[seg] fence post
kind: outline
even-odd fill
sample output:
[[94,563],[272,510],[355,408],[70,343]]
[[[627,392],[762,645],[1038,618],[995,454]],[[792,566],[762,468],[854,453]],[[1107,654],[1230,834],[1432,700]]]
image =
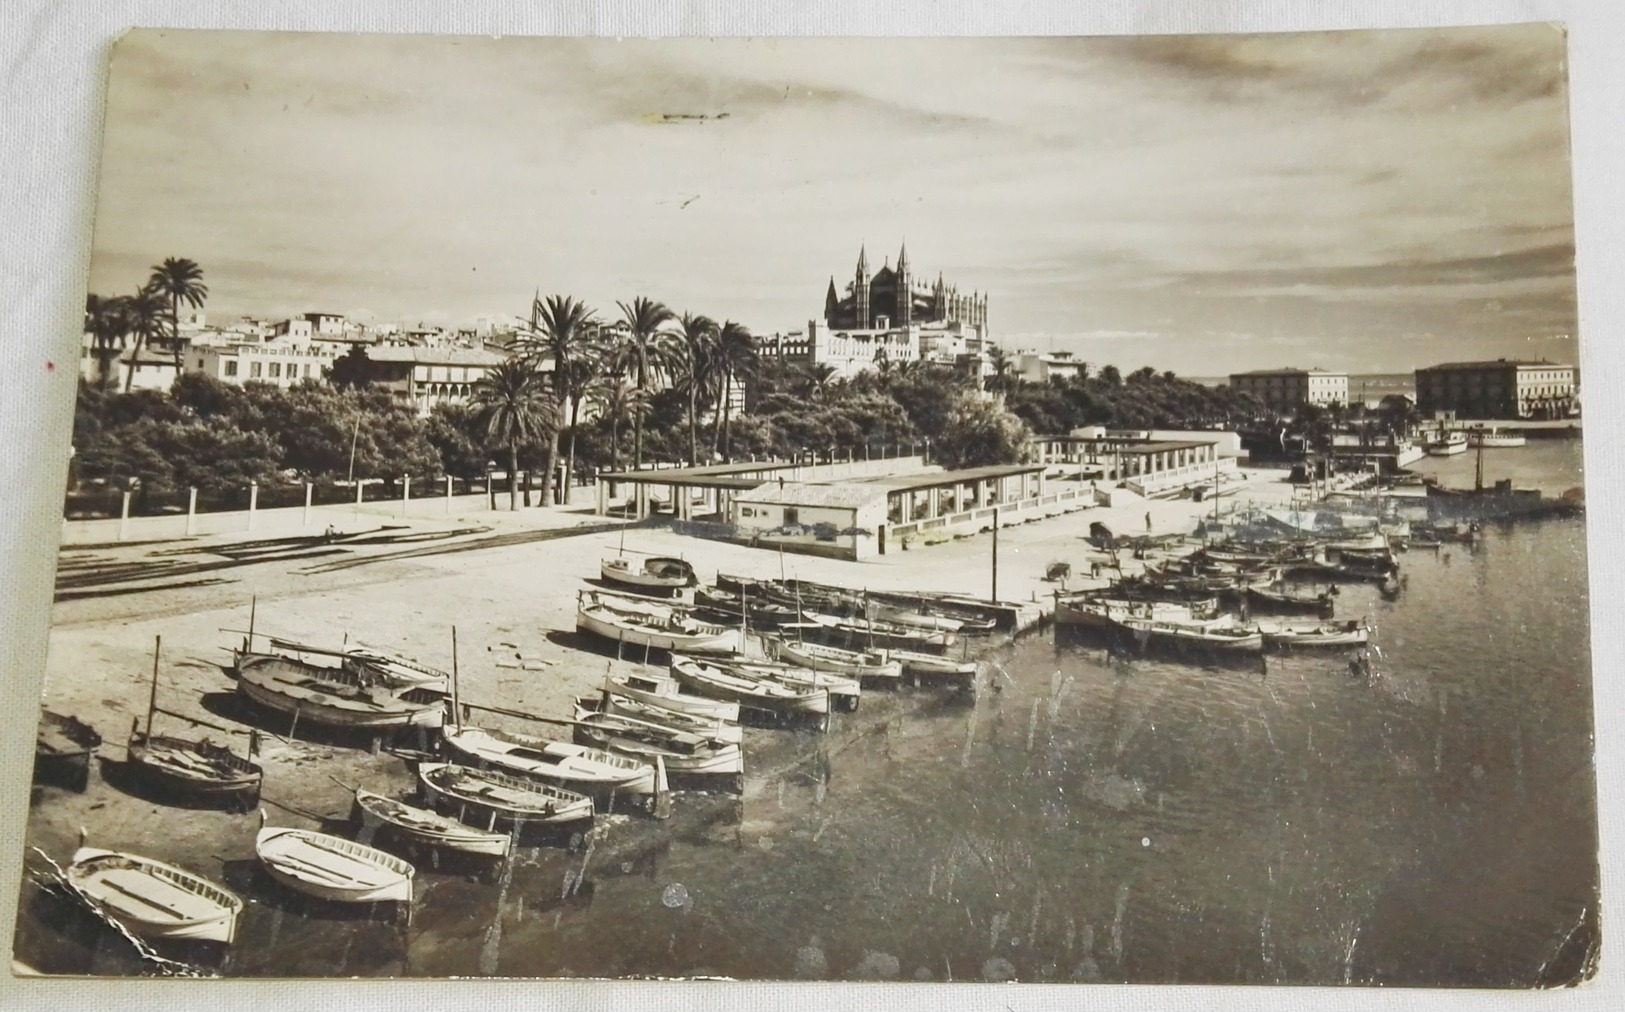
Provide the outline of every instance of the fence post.
[[356,518],[360,517],[361,512],[364,483],[359,478],[356,482],[356,494],[354,510]]
[[453,479],[451,475],[445,476],[446,486],[445,509],[446,514],[450,514],[452,510],[453,486]]
[[194,486],[189,488],[187,520],[186,523],[186,536],[193,536],[195,529],[195,520],[197,497],[197,488]]
[[122,542],[126,539],[132,492],[126,490],[122,493],[121,502],[121,511],[118,535],[118,540]]
[[250,494],[247,524],[247,530],[253,531],[255,526],[257,506],[258,486],[257,481],[250,481]]
[[402,497],[402,517],[407,516],[410,492],[410,482],[411,478],[409,474],[403,474],[403,480],[402,484],[403,488]]
[[304,483],[305,485],[305,495],[302,526],[308,527],[310,523],[310,516],[312,507],[313,489],[313,483],[308,481]]

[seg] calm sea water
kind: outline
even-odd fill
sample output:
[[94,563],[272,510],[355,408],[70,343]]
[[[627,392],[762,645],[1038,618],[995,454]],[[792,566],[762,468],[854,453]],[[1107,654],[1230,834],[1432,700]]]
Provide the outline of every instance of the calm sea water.
[[[993,690],[966,704],[908,691],[871,698],[830,735],[749,731],[750,773],[742,802],[686,796],[670,824],[620,823],[592,853],[534,852],[498,882],[429,869],[413,927],[325,920],[258,904],[248,911],[228,973],[246,975],[492,974],[526,976],[720,975],[745,978],[1363,983],[1508,986],[1573,974],[1572,946],[1593,931],[1598,877],[1583,523],[1571,520],[1491,528],[1482,546],[1404,556],[1408,585],[1397,601],[1345,587],[1340,613],[1375,617],[1382,678],[1374,685],[1350,678],[1342,655],[1276,658],[1267,672],[1137,660],[1108,664],[1099,650],[1061,646],[1045,631],[999,652]],[[1508,468],[1563,489],[1579,483],[1578,443],[1548,443],[1503,452]]]

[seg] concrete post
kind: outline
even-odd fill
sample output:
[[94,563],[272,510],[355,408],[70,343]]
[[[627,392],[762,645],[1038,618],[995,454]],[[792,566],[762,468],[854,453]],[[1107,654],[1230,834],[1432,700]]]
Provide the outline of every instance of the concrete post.
[[363,499],[363,482],[357,479],[356,486],[356,494],[354,511],[357,518],[359,518],[361,511]]
[[189,487],[188,508],[186,526],[186,532],[187,536],[192,536],[195,531],[195,521],[197,497],[197,487]]
[[452,510],[453,488],[453,477],[448,474],[445,478],[446,484],[445,507],[445,511],[448,516]]
[[250,496],[247,523],[247,529],[252,532],[255,528],[257,507],[258,485],[256,481],[251,481],[250,486]]
[[607,482],[601,475],[596,483],[597,487],[597,514],[601,516],[607,515],[608,486]]
[[313,482],[304,482],[305,494],[302,521],[302,526],[308,527],[310,523],[311,515],[313,492]]
[[410,475],[403,474],[402,489],[402,517],[407,516],[410,494],[410,483],[411,479]]
[[128,489],[122,493],[121,502],[121,512],[118,533],[118,541],[126,541],[129,515],[132,494]]

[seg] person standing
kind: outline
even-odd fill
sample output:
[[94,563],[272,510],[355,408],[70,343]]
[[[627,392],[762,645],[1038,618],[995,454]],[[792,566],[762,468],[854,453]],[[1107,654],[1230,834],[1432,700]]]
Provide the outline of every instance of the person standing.
[[1152,531],[1152,524],[1151,515],[1148,511],[1145,515],[1145,527],[1148,534]]

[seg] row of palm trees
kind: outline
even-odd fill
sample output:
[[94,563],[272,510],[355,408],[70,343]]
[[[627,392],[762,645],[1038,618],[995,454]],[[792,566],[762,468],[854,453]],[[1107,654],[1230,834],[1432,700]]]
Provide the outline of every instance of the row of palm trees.
[[112,380],[114,363],[132,341],[131,368],[125,376],[125,391],[129,392],[134,376],[134,362],[143,347],[165,339],[173,356],[177,375],[182,371],[182,344],[179,337],[179,310],[182,303],[192,308],[201,308],[208,295],[201,267],[192,259],[171,257],[152,267],[148,280],[132,295],[107,297],[92,293],[87,296],[84,331],[92,336],[92,354],[98,361],[98,384],[104,387]]
[[611,425],[611,470],[620,467],[619,442],[623,422],[633,423],[633,466],[643,465],[645,423],[656,388],[664,384],[679,391],[686,400],[688,464],[697,465],[703,456],[698,421],[703,406],[718,405],[708,453],[729,460],[732,390],[757,370],[756,340],[745,325],[689,313],[679,315],[660,302],[642,296],[618,304],[620,318],[606,322],[584,303],[565,294],[543,298],[537,293],[512,345],[510,357],[476,385],[470,402],[489,442],[509,449],[510,508],[518,509],[517,476],[520,445],[542,443],[545,462],[541,498],[544,504],[556,501],[552,482],[561,433],[566,431],[564,495],[574,482],[576,441],[583,405],[591,404]]

